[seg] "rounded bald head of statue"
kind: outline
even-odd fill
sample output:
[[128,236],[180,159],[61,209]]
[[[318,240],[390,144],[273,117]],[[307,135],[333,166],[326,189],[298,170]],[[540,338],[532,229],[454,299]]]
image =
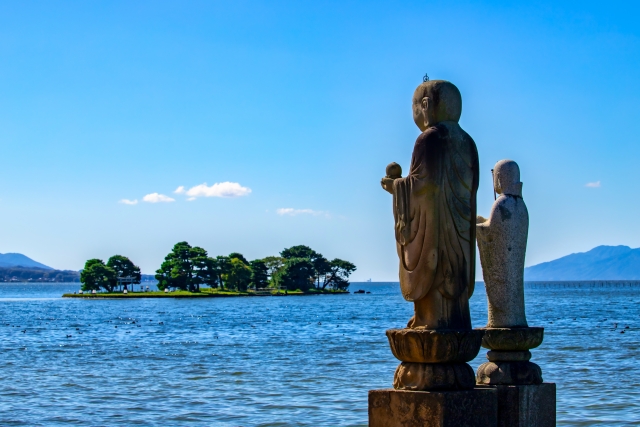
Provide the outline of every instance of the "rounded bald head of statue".
[[496,193],[515,196],[522,196],[522,182],[520,182],[520,172],[518,164],[512,160],[505,159],[496,163],[493,170],[493,176],[494,186]]
[[462,101],[460,92],[456,86],[450,82],[443,80],[433,80],[420,84],[414,92],[412,105],[414,121],[423,133],[427,128],[435,125],[440,122],[449,121],[458,122],[460,118],[462,109]]

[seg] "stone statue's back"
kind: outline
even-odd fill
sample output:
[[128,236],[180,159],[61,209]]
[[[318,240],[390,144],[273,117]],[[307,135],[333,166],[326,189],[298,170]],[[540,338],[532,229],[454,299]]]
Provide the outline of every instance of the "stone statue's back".
[[479,176],[478,156],[475,142],[458,124],[462,107],[461,94],[454,84],[444,81],[429,81],[417,87],[413,99],[414,122],[422,131],[415,144],[409,172],[406,177],[392,180],[393,204],[401,289],[404,299],[414,302],[415,312],[407,327],[413,328],[471,330],[471,324],[468,305],[468,298],[473,294],[475,274],[475,234],[476,198]]
[[409,327],[424,326],[428,328],[461,329],[471,329],[468,301],[473,292],[475,269],[475,234],[476,194],[478,183],[478,162],[476,146],[472,138],[454,122],[441,122],[422,133],[417,139],[412,156],[411,168],[407,177],[395,181],[394,211],[396,222],[396,235],[399,263],[401,289],[405,299],[416,302],[416,313]]
[[496,191],[501,194],[493,205],[489,220],[477,223],[477,238],[489,306],[487,327],[493,328],[510,327],[527,327],[524,302],[524,267],[529,221],[529,215],[521,193],[522,184],[519,180],[519,170],[515,162],[507,160],[499,162],[494,169]]

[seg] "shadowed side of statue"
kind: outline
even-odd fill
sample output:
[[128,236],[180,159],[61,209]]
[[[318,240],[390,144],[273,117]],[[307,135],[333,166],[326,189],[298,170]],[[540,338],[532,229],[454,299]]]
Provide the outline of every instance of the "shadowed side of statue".
[[474,290],[475,268],[475,250],[476,196],[479,178],[478,154],[474,141],[458,124],[462,109],[461,95],[456,86],[447,81],[433,80],[419,85],[413,96],[413,119],[422,132],[415,143],[409,172],[405,178],[400,177],[401,171],[392,164],[381,182],[383,188],[393,195],[393,205],[397,250],[400,262],[400,283],[404,299],[414,302],[415,312],[408,324],[409,328],[423,327],[429,329],[471,329],[468,301]]

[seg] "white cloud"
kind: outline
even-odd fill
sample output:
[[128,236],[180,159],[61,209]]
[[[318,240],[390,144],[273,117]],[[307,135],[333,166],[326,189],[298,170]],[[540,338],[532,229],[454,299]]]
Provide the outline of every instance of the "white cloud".
[[286,215],[290,216],[294,216],[302,214],[307,214],[315,216],[323,215],[327,217],[329,216],[327,212],[321,211],[317,211],[310,209],[304,209],[284,208],[280,208],[276,210],[277,214],[282,216]]
[[180,186],[173,192],[176,194],[183,194],[185,192],[185,188],[184,186]]
[[144,196],[142,200],[145,202],[151,203],[168,202],[173,202],[176,200],[172,198],[162,194],[156,193],[152,193]]
[[221,183],[216,183],[210,186],[205,183],[195,186],[186,191],[186,195],[191,198],[204,197],[218,197],[229,198],[245,196],[253,192],[250,188],[241,186],[239,183],[229,182],[223,182]]
[[592,188],[600,188],[601,186],[601,182],[599,181],[595,181],[597,182],[590,182],[585,185],[585,187]]
[[192,201],[196,200],[196,197],[191,197],[187,198],[187,201]]
[[125,199],[121,199],[118,203],[129,205],[135,205],[139,202],[138,201],[137,199],[133,200]]

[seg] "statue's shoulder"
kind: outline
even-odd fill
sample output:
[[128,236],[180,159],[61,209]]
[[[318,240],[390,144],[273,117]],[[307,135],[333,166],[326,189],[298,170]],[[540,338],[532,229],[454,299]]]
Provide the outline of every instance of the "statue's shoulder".
[[444,141],[447,135],[446,130],[437,125],[428,128],[419,135],[416,140],[416,146],[430,146],[434,144],[438,144]]
[[441,122],[428,128],[418,136],[414,149],[414,153],[430,155],[437,153],[442,153],[445,155],[454,155],[459,157],[470,167],[477,170],[478,166],[478,157],[476,145],[472,138],[455,122]]
[[492,211],[499,215],[499,217],[502,221],[509,220],[513,221],[514,219],[518,218],[518,220],[528,218],[528,211],[522,197],[509,195],[501,195],[494,203]]
[[432,126],[428,128],[419,135],[418,139],[430,139],[443,136],[444,130],[444,129],[437,125],[436,126]]
[[425,133],[430,130],[440,138],[446,139],[454,143],[464,145],[475,147],[475,143],[471,136],[465,131],[460,126],[457,122],[449,121],[445,121],[437,124],[431,128],[427,129]]

